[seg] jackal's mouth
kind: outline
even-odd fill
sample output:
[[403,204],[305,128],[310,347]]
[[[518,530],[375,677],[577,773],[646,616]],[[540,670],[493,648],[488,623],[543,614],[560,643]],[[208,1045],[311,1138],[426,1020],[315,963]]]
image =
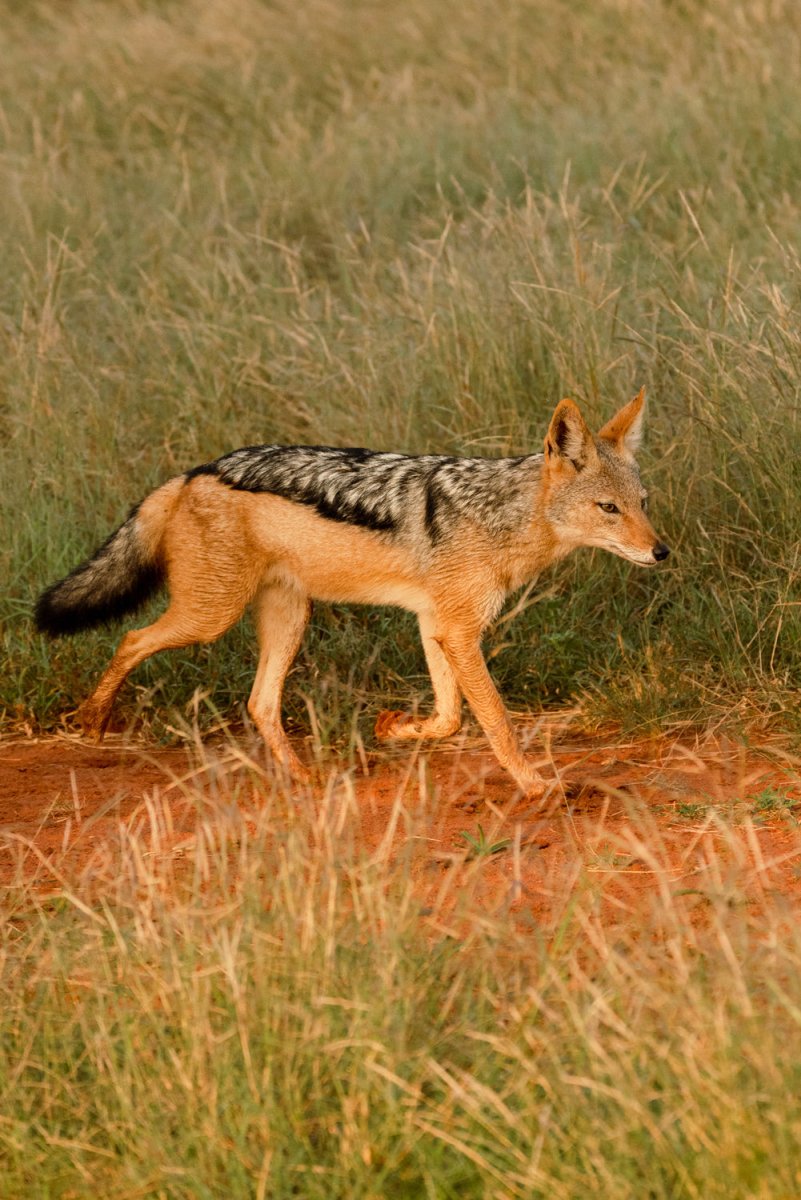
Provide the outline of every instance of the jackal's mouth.
[[630,547],[626,547],[618,543],[606,542],[604,547],[618,556],[637,565],[649,567],[657,565],[663,558],[667,557],[667,553],[657,555],[656,551],[661,549],[668,550],[660,544],[653,549],[646,551],[636,550]]

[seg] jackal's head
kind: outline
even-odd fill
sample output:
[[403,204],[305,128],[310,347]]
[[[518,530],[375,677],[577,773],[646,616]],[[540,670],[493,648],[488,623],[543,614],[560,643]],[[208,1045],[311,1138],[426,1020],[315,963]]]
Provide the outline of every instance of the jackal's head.
[[669,556],[669,548],[658,537],[646,513],[647,494],[641,482],[634,456],[641,439],[644,410],[644,388],[626,405],[593,437],[575,403],[568,399],[561,401],[554,412],[545,441],[545,460],[543,470],[543,491],[546,515],[562,549],[567,550],[580,546],[598,546],[640,565],[653,565]]

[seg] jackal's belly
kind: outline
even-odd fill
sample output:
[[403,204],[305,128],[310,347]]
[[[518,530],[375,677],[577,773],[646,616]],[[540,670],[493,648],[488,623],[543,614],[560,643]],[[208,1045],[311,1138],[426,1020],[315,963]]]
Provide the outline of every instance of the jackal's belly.
[[411,550],[391,535],[324,518],[307,507],[273,496],[261,496],[251,526],[252,533],[265,557],[265,584],[272,581],[290,584],[319,601],[391,605],[419,612],[431,607],[431,598]]
[[357,578],[314,571],[292,569],[283,565],[271,573],[276,579],[289,584],[310,595],[313,599],[333,603],[347,603],[397,606],[418,614],[432,607],[431,598],[425,590],[404,580],[383,578]]

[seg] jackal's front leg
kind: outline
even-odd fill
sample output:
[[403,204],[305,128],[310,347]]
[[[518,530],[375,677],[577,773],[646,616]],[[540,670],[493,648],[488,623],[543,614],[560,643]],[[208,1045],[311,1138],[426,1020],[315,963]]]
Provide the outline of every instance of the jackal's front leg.
[[456,680],[481,726],[499,762],[512,776],[529,798],[540,798],[546,790],[546,783],[532,762],[524,754],[503,702],[489,674],[480,647],[480,636],[470,631],[457,629],[448,631],[440,640],[442,651],[452,667]]
[[454,672],[435,635],[436,627],[432,618],[422,615],[419,619],[421,639],[434,691],[434,713],[426,718],[418,718],[413,714],[400,711],[382,711],[376,720],[375,733],[380,740],[442,738],[456,732],[461,724],[461,693]]

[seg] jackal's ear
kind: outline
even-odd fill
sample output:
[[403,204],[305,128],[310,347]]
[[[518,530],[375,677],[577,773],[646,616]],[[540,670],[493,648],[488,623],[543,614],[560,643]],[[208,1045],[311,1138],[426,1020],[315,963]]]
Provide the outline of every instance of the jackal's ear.
[[578,472],[591,462],[597,453],[592,436],[576,404],[571,399],[562,399],[554,412],[545,441],[545,452],[546,462],[560,461],[570,462]]
[[643,386],[636,396],[605,424],[599,433],[599,437],[614,444],[618,449],[633,455],[639,449],[642,439],[645,399],[645,390]]

